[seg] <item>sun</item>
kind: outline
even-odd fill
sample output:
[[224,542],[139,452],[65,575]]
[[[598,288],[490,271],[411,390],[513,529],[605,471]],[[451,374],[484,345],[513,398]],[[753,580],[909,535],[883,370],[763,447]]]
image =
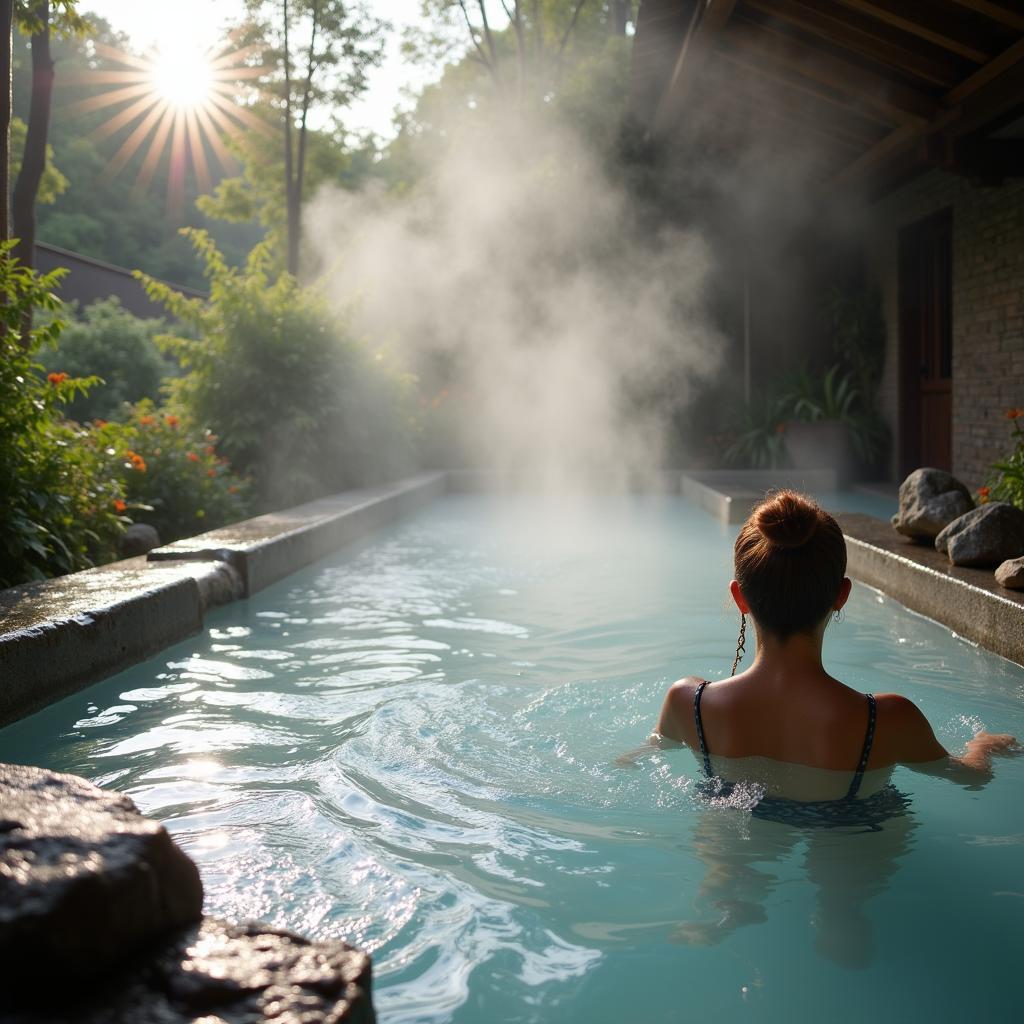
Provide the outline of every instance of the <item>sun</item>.
[[206,106],[210,101],[214,80],[211,53],[179,44],[163,48],[154,55],[152,61],[152,82],[155,92],[173,107],[185,109],[193,109]]
[[61,77],[62,84],[102,87],[97,92],[70,104],[68,110],[84,112],[109,110],[108,118],[90,134],[97,139],[120,137],[120,145],[106,165],[105,174],[116,175],[141,152],[134,189],[146,190],[166,153],[169,164],[167,205],[170,212],[179,212],[183,201],[186,168],[190,163],[201,191],[211,190],[210,155],[229,173],[237,173],[238,167],[223,138],[247,128],[269,134],[273,132],[265,120],[255,114],[241,97],[260,93],[260,81],[267,73],[265,68],[250,63],[255,48],[205,50],[189,45],[188,40],[174,41],[145,56],[132,55],[101,43],[94,44],[95,55],[107,65]]

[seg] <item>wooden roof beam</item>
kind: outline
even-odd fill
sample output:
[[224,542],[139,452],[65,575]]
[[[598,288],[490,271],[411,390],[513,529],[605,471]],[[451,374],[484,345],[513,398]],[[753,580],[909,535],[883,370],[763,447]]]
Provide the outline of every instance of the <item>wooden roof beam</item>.
[[925,25],[872,0],[837,0],[843,5],[875,18],[959,55],[978,64],[985,64],[990,58],[991,54],[972,46],[960,39],[952,32],[940,30],[932,25]]
[[683,43],[669,82],[656,111],[653,125],[655,133],[661,133],[675,121],[699,72],[712,50],[715,37],[724,29],[734,11],[737,0],[706,0],[702,16],[700,4],[694,10],[694,19]]
[[938,59],[911,47],[894,42],[843,20],[822,10],[820,4],[810,5],[800,0],[745,0],[745,6],[786,22],[803,31],[840,47],[898,69],[908,71],[932,84],[948,88],[960,79],[951,58]]
[[1017,31],[1024,32],[1024,13],[1011,10],[999,3],[991,2],[991,0],[951,0],[956,3],[975,13],[982,15],[1007,27]]
[[939,110],[938,102],[925,94],[862,68],[839,57],[824,54],[814,48],[768,29],[745,21],[735,23],[724,36],[724,40],[757,62],[762,62],[818,82],[879,112],[886,118],[901,123],[914,122],[925,125]]

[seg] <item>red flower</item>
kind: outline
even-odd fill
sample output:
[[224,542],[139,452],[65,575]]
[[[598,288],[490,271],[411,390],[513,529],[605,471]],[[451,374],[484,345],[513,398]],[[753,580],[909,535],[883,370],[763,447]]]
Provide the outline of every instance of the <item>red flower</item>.
[[1008,410],[1005,415],[1007,419],[1015,420],[1023,416],[1024,416],[1024,409],[1016,408]]
[[192,462],[199,462],[199,456],[193,452],[187,453],[187,458]]
[[213,478],[216,476],[216,470],[212,468],[210,468],[207,472],[208,477]]
[[63,372],[52,372],[48,374],[47,379],[50,384],[56,386],[61,384],[68,378],[68,374]]
[[114,499],[113,504],[114,508],[117,513],[123,513],[127,508],[126,502],[121,499]]
[[981,504],[988,503],[991,491],[991,490],[988,486],[985,486],[978,488],[977,493]]
[[205,453],[209,456],[214,456],[216,453],[216,448],[212,445],[210,445],[205,448]]

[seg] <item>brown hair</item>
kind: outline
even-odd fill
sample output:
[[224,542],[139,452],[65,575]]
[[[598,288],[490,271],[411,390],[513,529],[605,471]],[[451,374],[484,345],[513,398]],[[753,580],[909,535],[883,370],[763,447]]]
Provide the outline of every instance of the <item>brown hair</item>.
[[804,495],[788,489],[770,495],[754,509],[739,533],[734,547],[735,577],[755,619],[761,628],[783,639],[795,633],[811,631],[821,623],[835,602],[846,571],[847,555],[843,534],[835,519]]

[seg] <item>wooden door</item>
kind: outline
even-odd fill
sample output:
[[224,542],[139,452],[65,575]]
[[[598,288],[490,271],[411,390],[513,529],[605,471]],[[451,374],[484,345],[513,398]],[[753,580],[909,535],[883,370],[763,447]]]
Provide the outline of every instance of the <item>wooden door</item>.
[[952,467],[952,216],[948,210],[903,229],[900,235],[900,397],[901,473],[905,475],[919,466],[931,466],[949,471]]

